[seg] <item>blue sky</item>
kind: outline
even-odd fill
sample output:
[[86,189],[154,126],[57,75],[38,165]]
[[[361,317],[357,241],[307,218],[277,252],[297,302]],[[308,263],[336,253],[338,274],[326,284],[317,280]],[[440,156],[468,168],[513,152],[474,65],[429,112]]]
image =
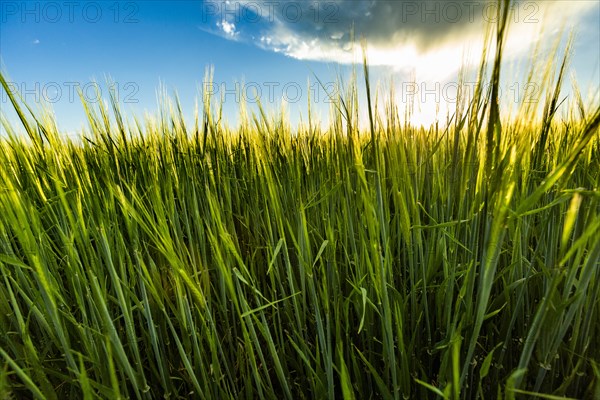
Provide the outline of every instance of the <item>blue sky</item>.
[[[348,76],[351,62],[358,59],[359,49],[352,46],[352,35],[366,38],[375,78],[385,82],[392,78],[400,90],[430,90],[429,98],[423,99],[423,122],[432,119],[432,99],[447,97],[446,84],[454,81],[457,70],[464,62],[478,63],[484,24],[495,18],[494,5],[484,1],[371,0],[363,1],[251,1],[4,1],[0,1],[0,55],[2,67],[13,87],[20,89],[30,105],[44,99],[52,105],[61,128],[73,133],[86,124],[76,89],[80,86],[88,99],[95,100],[92,82],[100,82],[103,95],[107,96],[106,78],[111,77],[125,111],[140,115],[157,109],[157,90],[161,84],[171,93],[178,92],[186,115],[191,117],[208,66],[214,67],[214,85],[210,89],[220,94],[226,89],[224,110],[231,124],[235,124],[239,100],[234,92],[238,89],[252,100],[259,89],[261,101],[269,108],[277,109],[285,98],[293,124],[306,115],[306,103],[309,90],[322,120],[327,120],[327,97],[313,77],[318,76],[326,85],[335,81],[337,75]],[[584,91],[597,92],[599,87],[600,31],[600,1],[578,1],[519,1],[514,5],[510,40],[507,45],[507,60],[518,65],[528,56],[540,30],[544,29],[542,44],[549,46],[561,28],[567,31],[576,28],[578,34],[571,67]],[[522,96],[522,83],[516,75],[505,80],[506,89]],[[0,102],[3,112],[12,120],[6,94],[2,92]]]

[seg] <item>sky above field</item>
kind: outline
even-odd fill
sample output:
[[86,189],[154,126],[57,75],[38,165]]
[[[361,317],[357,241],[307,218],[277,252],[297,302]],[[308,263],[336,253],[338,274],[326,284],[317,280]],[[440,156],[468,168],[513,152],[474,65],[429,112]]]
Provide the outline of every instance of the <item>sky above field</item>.
[[[496,21],[496,2],[483,1],[406,1],[402,0],[328,1],[260,1],[246,0],[212,1],[4,1],[0,1],[0,55],[2,66],[12,89],[20,91],[29,104],[46,102],[54,108],[60,127],[73,132],[86,124],[77,89],[91,102],[98,101],[93,82],[99,82],[102,96],[107,97],[111,85],[126,113],[139,115],[156,111],[162,86],[170,95],[177,91],[186,116],[191,118],[196,100],[203,89],[223,98],[226,118],[235,126],[239,103],[245,98],[252,109],[258,99],[268,109],[277,110],[284,103],[293,124],[306,119],[308,97],[315,103],[314,109],[321,120],[327,121],[330,95],[337,93],[336,78],[348,81],[352,63],[361,60],[361,40],[365,39],[374,79],[381,81],[383,87],[394,86],[399,107],[417,103],[413,122],[429,123],[435,119],[436,103],[452,104],[456,91],[457,73],[462,65],[475,66],[482,55],[485,26]],[[506,47],[507,65],[502,86],[505,97],[516,103],[526,97],[537,100],[536,83],[528,86],[522,75],[536,42],[548,50],[560,34],[575,30],[576,36],[570,71],[577,79],[584,93],[598,93],[600,48],[600,2],[596,0],[570,1],[518,1],[512,6],[510,34]],[[12,120],[7,95],[3,90],[0,105],[8,119]],[[215,69],[211,85],[204,79],[207,66]]]

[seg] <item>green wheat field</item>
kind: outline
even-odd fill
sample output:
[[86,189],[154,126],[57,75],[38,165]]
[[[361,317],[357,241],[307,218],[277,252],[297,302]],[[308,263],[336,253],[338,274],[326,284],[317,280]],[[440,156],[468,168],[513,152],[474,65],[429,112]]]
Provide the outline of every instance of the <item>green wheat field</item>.
[[[219,100],[206,95],[194,122],[186,125],[178,100],[167,101],[154,119],[132,119],[122,114],[118,102],[83,103],[90,127],[75,140],[61,133],[51,113],[23,103],[9,88],[6,73],[0,80],[21,123],[11,124],[3,111],[1,121],[7,134],[0,139],[0,399],[190,398],[209,399],[433,399],[600,398],[600,107],[597,97],[584,101],[576,84],[566,96],[569,46],[557,48],[548,61],[532,63],[529,79],[543,84],[540,112],[531,104],[516,104],[510,118],[503,118],[497,99],[500,84],[505,19],[492,34],[481,64],[477,89],[471,98],[459,102],[446,127],[411,127],[397,104],[376,100],[366,59],[332,106],[330,127],[324,128],[310,119],[293,130],[283,114],[242,112],[240,127],[228,128],[221,118]],[[359,111],[359,87],[367,92]],[[362,109],[369,114],[365,125],[358,119]]]

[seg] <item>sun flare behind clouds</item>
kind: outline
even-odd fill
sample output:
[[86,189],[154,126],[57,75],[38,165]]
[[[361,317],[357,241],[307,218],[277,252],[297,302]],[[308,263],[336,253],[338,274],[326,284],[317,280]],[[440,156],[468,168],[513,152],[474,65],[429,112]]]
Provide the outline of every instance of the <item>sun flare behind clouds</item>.
[[[362,59],[361,42],[366,42],[369,65],[379,69],[382,76],[392,75],[418,89],[412,98],[412,122],[428,124],[445,119],[448,111],[455,107],[450,93],[455,85],[458,71],[463,67],[467,79],[474,80],[483,53],[494,55],[494,39],[486,43],[486,28],[491,40],[498,17],[497,1],[463,2],[374,0],[353,2],[353,7],[348,7],[341,1],[299,3],[292,1],[272,2],[243,0],[238,3],[213,1],[215,22],[209,21],[204,28],[225,38],[249,43],[260,48],[300,60],[347,64],[360,64]],[[512,4],[509,15],[509,33],[505,46],[505,62],[517,62],[529,55],[541,38],[547,43],[572,28],[564,21],[577,21],[587,14],[598,11],[598,3],[591,1],[574,2],[558,0],[541,2],[517,1]],[[404,96],[398,96],[399,105],[409,107]],[[235,38],[228,27],[236,23]],[[240,8],[233,14],[236,5]]]
[[[355,43],[365,38],[369,45],[369,58],[372,65],[388,66],[401,70],[414,67],[425,77],[432,77],[440,74],[440,68],[450,74],[458,69],[462,63],[461,53],[469,49],[473,54],[480,54],[483,44],[482,32],[486,25],[495,25],[498,19],[496,1],[488,0],[480,2],[446,2],[429,0],[409,1],[385,0],[353,1],[353,7],[347,7],[341,0],[324,2],[297,2],[290,0],[277,2],[242,0],[237,2],[212,0],[205,3],[213,5],[202,28],[232,39],[232,26],[239,35],[234,40],[246,41],[264,49],[285,54],[296,59],[350,63],[355,62],[357,53]],[[597,2],[557,0],[541,2],[517,1],[512,4],[509,17],[511,36],[507,51],[509,56],[515,56],[525,51],[543,26],[545,34],[555,33],[585,14],[598,9]]]

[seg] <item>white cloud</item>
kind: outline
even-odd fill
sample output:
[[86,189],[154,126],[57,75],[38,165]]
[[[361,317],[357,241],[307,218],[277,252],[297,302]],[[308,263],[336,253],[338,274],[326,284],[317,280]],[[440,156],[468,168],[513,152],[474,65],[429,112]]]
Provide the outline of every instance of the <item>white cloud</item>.
[[40,40],[38,39],[34,39],[36,40],[32,40],[34,41],[31,43],[35,45],[40,44]]
[[[320,3],[284,0],[278,2],[240,0],[243,9],[236,15],[241,17],[238,26],[226,20],[232,15],[221,15],[222,21],[217,23],[223,36],[236,40],[245,40],[265,49],[285,54],[296,59],[344,63],[361,62],[360,45],[354,45],[352,36],[358,44],[363,37],[367,40],[369,62],[373,65],[390,67],[398,71],[410,71],[419,79],[440,79],[453,74],[467,61],[477,64],[483,51],[483,34],[486,23],[496,18],[496,2],[492,0],[480,2],[447,2],[436,0],[401,1],[393,0],[355,0],[351,8],[339,0]],[[597,5],[594,1],[574,1],[562,0],[538,2],[519,0],[514,3],[510,18],[512,23],[505,49],[507,58],[523,55],[532,45],[543,27],[545,39],[564,28],[568,30],[575,27],[584,13]],[[260,15],[260,23],[256,22],[254,14],[245,21],[243,7]],[[470,55],[472,59],[465,59],[465,55]],[[261,39],[253,41],[253,36]],[[258,32],[248,32],[253,29]]]
[[217,26],[222,29],[223,32],[227,35],[232,37],[236,35],[236,28],[235,24],[226,20],[224,20],[220,22],[217,22]]

